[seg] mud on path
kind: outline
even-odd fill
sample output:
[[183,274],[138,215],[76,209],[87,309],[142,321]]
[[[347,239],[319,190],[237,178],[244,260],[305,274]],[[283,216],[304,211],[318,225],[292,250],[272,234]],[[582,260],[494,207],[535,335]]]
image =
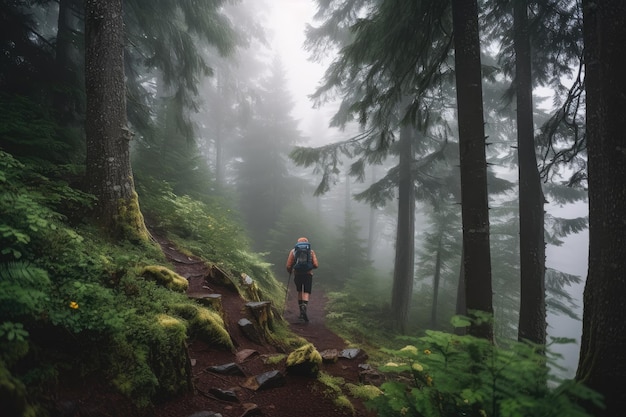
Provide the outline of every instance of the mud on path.
[[[266,361],[269,357],[282,353],[279,348],[268,344],[257,344],[246,338],[237,323],[242,318],[249,318],[245,302],[235,291],[208,279],[210,272],[204,263],[181,253],[167,240],[155,236],[165,254],[172,263],[175,271],[189,280],[188,294],[221,294],[222,304],[226,318],[226,326],[235,345],[235,352],[220,349],[195,340],[189,342],[189,354],[192,364],[194,391],[173,400],[157,405],[154,410],[154,417],[184,417],[203,412],[214,412],[226,417],[239,417],[253,415],[277,417],[329,417],[333,416],[370,417],[376,415],[365,409],[361,401],[352,397],[344,390],[354,407],[354,414],[348,408],[337,406],[327,392],[327,388],[316,379],[288,374],[285,370],[284,360],[273,364]],[[295,334],[310,341],[320,352],[327,349],[336,349],[340,351],[346,347],[346,342],[326,327],[324,321],[324,308],[325,300],[322,293],[314,287],[308,309],[309,323],[299,323],[295,287],[291,279],[288,304],[284,316]],[[367,357],[364,353],[353,359],[340,358],[334,363],[323,363],[320,370],[335,377],[343,378],[344,382],[358,384],[361,370],[358,366],[366,361]],[[246,379],[272,370],[279,370],[286,378],[286,384],[278,387],[255,391],[243,386]],[[206,369],[211,366],[222,365],[235,362],[244,371],[245,376],[217,374]],[[234,392],[236,396],[236,403],[215,397],[215,389]]]

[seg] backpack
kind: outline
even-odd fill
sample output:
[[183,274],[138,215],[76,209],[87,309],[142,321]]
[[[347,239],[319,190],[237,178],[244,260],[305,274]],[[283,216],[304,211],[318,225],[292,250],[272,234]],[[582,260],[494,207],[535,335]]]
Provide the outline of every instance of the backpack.
[[311,247],[309,242],[300,242],[295,245],[294,249],[294,253],[295,263],[293,267],[295,271],[305,272],[313,269],[313,266],[311,254]]

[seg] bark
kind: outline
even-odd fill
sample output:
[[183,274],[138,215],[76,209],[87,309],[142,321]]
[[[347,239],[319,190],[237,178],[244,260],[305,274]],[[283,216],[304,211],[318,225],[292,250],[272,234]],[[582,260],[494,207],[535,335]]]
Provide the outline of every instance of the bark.
[[517,108],[517,131],[518,155],[520,246],[520,279],[521,283],[518,337],[520,341],[526,340],[544,346],[546,342],[545,260],[544,225],[544,198],[537,163],[534,140],[531,69],[531,56],[527,6],[525,2],[515,1],[514,6],[514,43],[516,72],[515,76]]
[[122,0],[88,0],[85,4],[85,74],[87,106],[86,111],[86,141],[87,147],[86,170],[88,189],[98,198],[94,213],[97,221],[112,238],[139,241],[148,240],[148,235],[139,206],[131,169],[129,143],[132,136],[127,126],[124,74]]
[[[457,288],[456,310],[455,311],[456,315],[465,316],[467,315],[466,295],[465,290],[465,273],[464,266],[463,262],[461,262],[459,274],[459,278]],[[455,334],[460,335],[465,335],[467,332],[467,328],[463,327],[455,327]],[[464,251],[462,250],[461,258],[464,259]]]
[[75,36],[73,32],[77,30],[78,22],[75,8],[78,7],[75,0],[60,0],[57,24],[56,55],[56,61],[58,81],[61,85],[54,93],[54,107],[60,122],[63,126],[73,125],[77,124],[79,107],[81,105],[78,94],[81,82],[79,78],[78,67],[79,69],[79,52],[75,42]]
[[[481,312],[493,315],[492,293],[487,182],[487,172],[482,95],[480,53],[477,0],[453,0],[452,5],[455,57],[460,156],[461,192],[466,300],[468,313]],[[493,327],[490,321],[474,322],[469,330],[470,334],[493,340]]]
[[626,39],[626,3],[620,0],[607,0],[602,2],[583,0],[583,27],[585,48],[586,122],[588,162],[589,230],[589,264],[584,296],[584,308],[580,358],[576,378],[605,396],[606,409],[588,407],[595,417],[603,417],[623,415],[626,405],[626,398],[621,387],[626,379],[626,310],[623,305],[626,292],[626,224],[624,220],[626,209],[626,120],[626,83],[623,72],[626,67],[626,55],[623,50]]
[[411,163],[413,158],[412,145],[412,128],[408,126],[402,126],[400,134],[399,144],[400,150],[398,196],[398,216],[396,240],[396,252],[395,257],[391,307],[392,320],[396,330],[403,334],[407,331],[408,316],[413,291],[414,269],[414,255],[415,205],[414,186],[411,171]]
[[440,282],[441,274],[441,264],[442,238],[440,235],[436,256],[435,269],[433,279],[433,298],[431,312],[431,329],[436,329],[438,326],[437,319],[437,315],[438,299]]

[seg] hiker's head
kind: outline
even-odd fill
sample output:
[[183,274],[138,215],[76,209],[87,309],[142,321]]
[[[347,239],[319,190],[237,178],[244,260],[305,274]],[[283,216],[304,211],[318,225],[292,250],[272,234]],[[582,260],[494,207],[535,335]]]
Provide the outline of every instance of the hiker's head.
[[308,242],[308,239],[305,237],[300,237],[297,241],[298,243],[307,242]]

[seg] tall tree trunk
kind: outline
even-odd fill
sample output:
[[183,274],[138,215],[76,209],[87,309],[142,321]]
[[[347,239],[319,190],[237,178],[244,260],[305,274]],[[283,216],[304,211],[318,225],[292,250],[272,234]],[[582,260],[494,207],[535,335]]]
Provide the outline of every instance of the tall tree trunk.
[[149,238],[140,209],[131,171],[129,151],[129,142],[132,136],[127,126],[123,52],[123,30],[122,0],[87,0],[85,4],[85,23],[86,95],[87,99],[86,120],[86,143],[87,147],[86,170],[88,188],[97,198],[95,213],[96,219],[108,234],[115,239],[129,239],[135,241],[144,241]]
[[[467,315],[466,292],[465,291],[465,275],[464,262],[462,261],[460,266],[459,277],[457,288],[457,293],[455,313],[456,315],[465,316]],[[460,335],[464,335],[468,332],[466,327],[455,327],[455,334]],[[462,248],[461,259],[464,260],[464,252]]]
[[405,333],[408,321],[408,316],[413,290],[414,268],[415,198],[414,185],[411,170],[411,165],[413,158],[412,146],[413,136],[413,128],[405,125],[401,127],[399,143],[399,173],[398,196],[398,216],[396,240],[396,252],[395,257],[391,307],[392,317],[395,329],[401,333]]
[[[466,301],[469,314],[475,311],[493,315],[490,247],[489,242],[489,224],[486,159],[481,74],[477,0],[452,0],[452,5],[454,40],[455,44],[455,64],[459,133],[462,213]],[[491,322],[475,322],[469,329],[470,334],[493,340],[493,327]]]
[[[368,232],[367,247],[367,257],[368,261],[373,261],[374,246],[375,238],[376,225],[377,215],[377,209],[371,204],[369,212]],[[372,177],[372,184],[376,182],[376,168],[373,164],[371,167]]]
[[431,329],[436,329],[438,325],[437,320],[437,316],[438,298],[440,282],[441,272],[441,261],[442,241],[442,237],[440,234],[439,238],[436,256],[435,269],[433,279],[433,296],[431,312]]
[[624,220],[626,209],[626,120],[626,79],[623,72],[626,67],[626,55],[623,50],[626,39],[626,4],[621,0],[590,1],[583,0],[583,27],[585,48],[586,122],[588,162],[589,230],[589,264],[584,296],[584,308],[580,358],[576,378],[605,396],[605,409],[589,408],[595,417],[605,417],[623,415],[626,408],[626,399],[621,388],[626,378],[626,310],[623,305],[626,292],[626,224]]
[[78,23],[78,19],[76,15],[78,6],[75,0],[60,0],[57,24],[56,55],[56,61],[58,80],[61,85],[54,94],[54,107],[61,125],[65,127],[77,124],[78,116],[77,112],[80,105],[79,94],[81,90],[81,82],[79,78],[79,53],[77,45],[75,41]]
[[518,339],[521,341],[526,340],[543,346],[546,342],[545,262],[544,223],[544,196],[542,191],[535,150],[533,126],[532,83],[531,72],[531,56],[527,6],[526,2],[515,1],[514,6],[514,42],[516,65],[517,132],[519,174],[519,213],[520,235],[520,273],[521,288]]

